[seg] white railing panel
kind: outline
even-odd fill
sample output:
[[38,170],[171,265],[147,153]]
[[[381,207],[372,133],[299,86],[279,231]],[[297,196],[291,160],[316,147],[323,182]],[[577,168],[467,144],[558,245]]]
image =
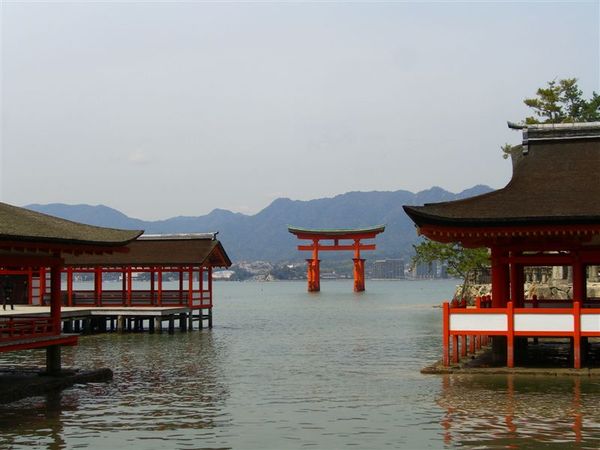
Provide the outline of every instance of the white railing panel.
[[574,332],[573,314],[515,314],[514,319],[514,328],[517,332],[521,331],[526,332],[533,331],[546,332]]
[[581,314],[581,332],[600,332],[600,314]]
[[506,314],[450,314],[450,322],[449,320],[450,331],[460,330],[469,331],[508,331],[508,322]]

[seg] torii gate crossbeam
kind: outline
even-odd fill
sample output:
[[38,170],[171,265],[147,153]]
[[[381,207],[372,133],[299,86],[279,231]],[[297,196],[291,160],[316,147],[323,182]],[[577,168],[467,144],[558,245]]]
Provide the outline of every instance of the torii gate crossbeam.
[[[308,245],[298,245],[298,250],[303,251],[312,251],[312,257],[307,260],[308,292],[316,292],[320,291],[320,268],[319,251],[354,251],[354,268],[353,272],[354,278],[354,292],[361,292],[365,290],[365,274],[364,276],[365,259],[361,258],[361,251],[376,250],[376,244],[363,244],[360,240],[367,239],[374,239],[377,235],[385,230],[385,225],[358,229],[308,229],[289,226],[288,231],[302,240],[309,240],[313,242]],[[331,244],[321,244],[322,240],[334,242]],[[349,241],[353,242],[340,244],[340,241]]]

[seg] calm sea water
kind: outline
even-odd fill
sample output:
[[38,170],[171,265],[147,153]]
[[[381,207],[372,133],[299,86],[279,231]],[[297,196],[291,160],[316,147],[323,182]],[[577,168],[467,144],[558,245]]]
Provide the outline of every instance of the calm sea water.
[[[368,281],[366,293],[352,294],[350,281],[322,282],[322,293],[306,294],[305,283],[216,283],[215,327],[209,331],[157,335],[141,334],[107,334],[80,338],[80,346],[63,349],[65,365],[85,368],[112,367],[115,381],[74,387],[59,394],[27,399],[0,407],[0,448],[184,449],[217,448],[255,449],[344,448],[376,449],[479,448],[600,448],[600,382],[591,379],[496,376],[422,376],[418,370],[440,357],[440,310],[432,307],[453,292],[454,281]],[[44,365],[43,350],[3,355],[0,364]]]

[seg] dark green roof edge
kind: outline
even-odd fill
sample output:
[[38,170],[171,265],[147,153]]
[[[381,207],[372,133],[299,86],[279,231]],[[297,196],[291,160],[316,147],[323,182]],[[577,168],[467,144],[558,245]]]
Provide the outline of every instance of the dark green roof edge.
[[362,228],[338,229],[315,229],[290,226],[288,226],[288,231],[293,234],[297,233],[312,234],[325,234],[336,235],[347,234],[366,233],[375,232],[379,233],[384,231],[386,225],[378,225],[370,227]]
[[142,234],[143,230],[125,230],[102,227],[84,224],[56,217],[0,202],[0,241],[9,241],[77,245],[112,246],[122,246],[134,240]]

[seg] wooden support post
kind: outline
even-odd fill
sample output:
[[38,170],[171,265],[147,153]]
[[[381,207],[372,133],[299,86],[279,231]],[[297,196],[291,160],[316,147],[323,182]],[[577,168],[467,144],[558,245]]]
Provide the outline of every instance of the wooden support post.
[[185,313],[180,313],[179,316],[179,323],[180,331],[186,331],[187,327],[187,318]]
[[62,367],[61,366],[61,349],[60,345],[51,345],[46,348],[46,374],[52,376],[57,376],[61,374]]
[[460,338],[460,350],[461,357],[466,357],[468,348],[467,345],[467,335],[461,335]]
[[183,270],[181,267],[178,269],[179,279],[179,304],[182,304],[183,302],[183,293],[184,289],[183,278]]
[[163,281],[163,274],[162,267],[158,267],[158,283],[157,302],[158,306],[162,306],[162,301]]
[[73,324],[71,320],[65,320],[63,323],[63,329],[64,333],[72,333],[73,331]]
[[131,306],[132,302],[132,288],[133,290],[132,282],[133,284],[132,275],[132,269],[129,265],[127,268],[127,306]]
[[188,270],[188,306],[191,307],[193,303],[193,268],[190,266]]
[[572,296],[573,302],[577,301],[581,302],[585,302],[586,292],[586,276],[585,269],[577,253],[574,258],[572,269],[573,287],[572,292]]
[[474,354],[476,350],[476,347],[475,342],[476,336],[474,335],[470,335],[469,338],[469,352],[472,354]]
[[449,366],[450,362],[450,350],[449,321],[449,303],[444,301],[443,306],[443,355],[442,357],[444,366]]
[[149,320],[148,329],[150,334],[153,334],[155,331],[155,324],[154,320],[150,319]]
[[519,299],[519,292],[518,285],[519,281],[518,270],[518,265],[513,262],[510,266],[510,299],[517,308],[520,304]]
[[[200,265],[199,272],[199,284],[200,300],[200,304],[203,305],[204,303],[204,267]],[[209,278],[211,279],[212,278],[211,274],[209,274]],[[193,304],[190,304],[189,307],[193,307]]]
[[150,305],[154,305],[155,291],[155,269],[156,268],[152,267],[148,270],[150,270]]
[[86,334],[91,334],[92,332],[92,319],[90,318],[84,318],[83,321],[83,333]]
[[119,315],[118,317],[117,315],[117,330],[119,333],[123,333],[125,330],[125,318],[123,315]]
[[452,343],[453,363],[458,364],[460,360],[459,353],[459,340],[458,335],[451,335]]
[[581,369],[581,305],[580,301],[576,300],[573,303],[573,312],[574,328],[573,345],[574,367],[576,369]]
[[80,321],[76,319],[73,321],[74,325],[74,332],[76,333],[80,333],[81,329],[80,325]]
[[162,333],[162,318],[159,316],[157,316],[153,319],[155,331],[159,332],[157,333]]
[[193,322],[193,310],[190,310],[188,316],[188,331],[193,331],[194,327]]
[[509,283],[508,270],[508,264],[502,261],[502,257],[506,256],[506,252],[494,246],[491,250],[492,287],[492,307],[497,308],[502,308],[506,306]]
[[73,268],[68,266],[67,271],[67,306],[73,306]]
[[512,368],[514,367],[514,307],[512,301],[507,304],[508,333],[507,334],[507,367]]
[[52,322],[52,330],[53,334],[60,335],[61,331],[61,269],[59,265],[51,267],[51,303],[50,314]]
[[33,305],[33,270],[30,266],[28,269],[28,279],[27,283],[28,289],[28,302],[27,302],[29,305]]
[[213,313],[212,308],[210,308],[208,314],[208,328],[211,329],[213,328]]
[[127,304],[128,293],[127,295],[128,289],[128,279],[127,270],[123,269],[121,273],[122,281],[121,302],[122,306]]
[[365,276],[364,274],[365,260],[360,258],[353,258],[354,266],[353,275],[354,273],[354,292],[363,292],[365,289]]
[[169,315],[168,320],[168,333],[170,334],[174,334],[175,325],[174,324],[174,315]]
[[102,270],[99,266],[94,269],[94,284],[95,306],[101,306],[102,304],[101,295],[102,297]]
[[207,272],[208,281],[207,279],[208,287],[209,299],[209,303],[211,310],[212,308],[213,291],[213,287],[212,270],[213,270],[212,266],[209,266]]

